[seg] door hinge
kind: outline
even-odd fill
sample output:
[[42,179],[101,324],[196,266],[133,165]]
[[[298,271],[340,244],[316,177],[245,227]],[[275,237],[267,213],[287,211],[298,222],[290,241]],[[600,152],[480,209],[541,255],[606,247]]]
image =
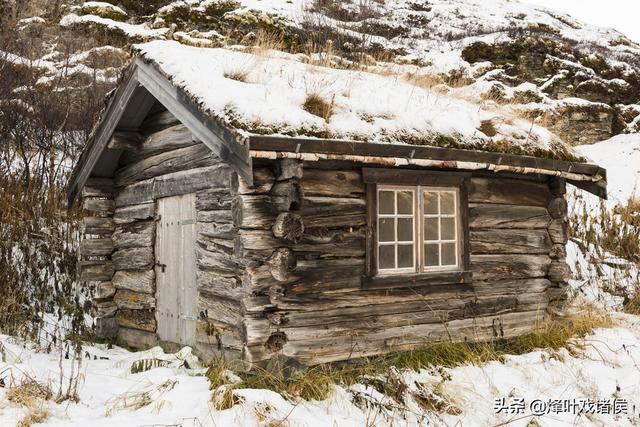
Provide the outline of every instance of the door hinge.
[[166,264],[161,263],[157,261],[156,261],[155,265],[156,267],[160,267],[162,272],[163,273],[164,273],[167,266]]
[[195,220],[191,219],[187,220],[184,220],[178,221],[178,225],[190,225],[195,224]]
[[180,315],[179,318],[183,320],[194,321],[198,320],[197,319],[197,317],[192,315]]

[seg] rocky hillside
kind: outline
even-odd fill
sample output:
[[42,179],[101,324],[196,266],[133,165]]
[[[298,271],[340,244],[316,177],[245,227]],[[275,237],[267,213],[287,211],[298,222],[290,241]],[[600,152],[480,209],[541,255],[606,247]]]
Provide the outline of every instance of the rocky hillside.
[[[279,49],[299,53],[300,61],[395,74],[417,85],[476,102],[500,112],[500,117],[481,130],[489,135],[504,121],[514,117],[522,117],[549,128],[572,145],[591,144],[621,133],[640,132],[640,46],[616,31],[589,26],[559,12],[506,0],[483,2],[472,0],[307,0],[190,0],[170,2],[158,0],[146,2],[115,0],[108,2],[16,2],[0,1],[1,20],[0,71],[19,74],[29,70],[30,81],[43,90],[61,93],[76,106],[76,112],[97,111],[104,95],[116,82],[121,70],[127,63],[133,43],[157,39],[174,39],[183,43],[203,47],[225,46],[240,49],[244,46]],[[0,104],[31,108],[24,90],[25,80],[15,79],[22,84],[0,90]]]

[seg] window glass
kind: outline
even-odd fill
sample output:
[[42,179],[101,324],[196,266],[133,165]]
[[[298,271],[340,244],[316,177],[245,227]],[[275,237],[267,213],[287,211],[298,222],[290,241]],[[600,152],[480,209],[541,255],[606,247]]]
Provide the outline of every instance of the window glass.
[[407,272],[436,271],[458,267],[460,257],[458,252],[460,247],[458,232],[458,192],[447,188],[409,187],[401,187],[382,186],[378,188],[378,223],[377,234],[378,254],[377,267],[382,273],[389,274],[395,271]]

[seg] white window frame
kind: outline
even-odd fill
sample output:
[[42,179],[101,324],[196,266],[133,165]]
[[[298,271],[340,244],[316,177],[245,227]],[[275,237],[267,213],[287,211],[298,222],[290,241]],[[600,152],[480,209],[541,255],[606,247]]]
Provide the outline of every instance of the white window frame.
[[[375,191],[376,201],[375,223],[376,231],[375,247],[376,255],[375,260],[377,274],[383,276],[402,274],[409,274],[439,272],[452,272],[461,271],[462,267],[463,234],[461,229],[462,223],[460,208],[460,189],[456,187],[441,187],[414,185],[407,186],[401,185],[376,185]],[[407,214],[380,214],[380,207],[379,203],[381,191],[392,191],[396,193],[402,191],[411,191],[413,195],[413,246],[414,250],[413,267],[409,268],[380,268],[380,246],[395,245],[397,265],[397,245],[409,242],[399,241],[380,242],[378,226],[380,218],[406,218],[411,216]],[[441,240],[441,227],[439,227],[439,239],[425,242],[423,233],[424,227],[424,221],[425,217],[453,217],[455,222],[454,228],[455,232],[454,240]],[[440,194],[438,198],[438,214],[424,214],[424,192],[447,192],[454,193],[454,215],[440,213]],[[442,243],[450,243],[455,242],[455,265],[425,266],[425,253],[424,249],[425,243],[437,243],[439,247],[439,263],[442,264]],[[397,221],[395,221],[395,235],[397,240]],[[394,204],[394,212],[397,208],[397,195]]]

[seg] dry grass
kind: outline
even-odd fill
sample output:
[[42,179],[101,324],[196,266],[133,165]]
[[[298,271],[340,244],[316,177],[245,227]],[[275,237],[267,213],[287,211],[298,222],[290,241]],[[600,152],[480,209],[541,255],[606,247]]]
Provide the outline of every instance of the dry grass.
[[26,416],[19,421],[17,427],[30,427],[31,425],[41,423],[47,420],[50,415],[49,411],[44,406],[44,402],[53,398],[53,394],[49,385],[42,384],[30,378],[26,378],[23,382],[16,386],[9,388],[6,395],[7,400],[17,405],[23,406],[27,411]]
[[308,112],[321,118],[328,123],[329,120],[333,112],[334,102],[334,97],[329,102],[317,92],[312,91],[307,94],[303,107]]
[[[454,367],[469,364],[479,365],[496,360],[500,360],[507,354],[523,354],[538,349],[557,350],[566,347],[571,353],[582,347],[580,339],[599,327],[613,327],[613,321],[605,314],[592,310],[585,310],[580,313],[563,318],[540,321],[532,332],[513,339],[482,342],[447,342],[429,343],[415,350],[395,353],[372,358],[340,363],[317,365],[302,371],[287,373],[283,370],[255,368],[252,372],[241,374],[242,382],[225,386],[222,372],[228,368],[218,361],[211,365],[207,375],[212,383],[214,407],[227,409],[235,404],[236,399],[231,390],[239,388],[259,388],[273,390],[292,400],[326,400],[331,394],[336,384],[348,386],[358,383],[366,383],[398,401],[402,400],[404,391],[398,375],[399,370],[408,369],[414,370],[427,369],[438,371],[447,381],[447,375],[442,367]],[[425,393],[414,396],[424,407],[455,413],[456,409],[442,393]]]
[[242,82],[247,82],[248,74],[248,72],[244,70],[230,70],[228,71],[224,71],[223,76],[226,78]]

